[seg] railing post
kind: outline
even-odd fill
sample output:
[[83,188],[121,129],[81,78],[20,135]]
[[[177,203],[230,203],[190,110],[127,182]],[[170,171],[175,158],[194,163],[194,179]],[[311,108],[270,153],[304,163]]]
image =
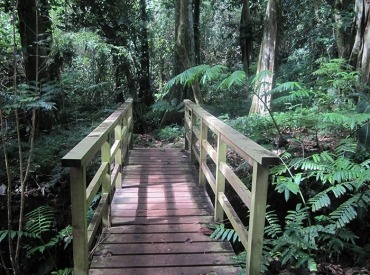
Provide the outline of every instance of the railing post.
[[132,136],[133,128],[133,104],[131,104],[128,111],[127,121],[129,122],[129,117],[130,119],[130,125],[128,125],[129,145],[129,150],[132,150],[133,148],[133,140]]
[[[109,196],[111,189],[111,180],[110,169],[111,157],[110,152],[111,146],[109,142],[108,143],[109,138],[109,134],[108,136],[108,140],[104,142],[102,146],[101,147],[101,163],[106,162],[110,165],[108,165],[108,170],[104,177],[104,179],[102,183],[102,194],[106,194]],[[102,222],[104,226],[108,227],[110,226],[109,209],[107,208],[102,215]]]
[[206,162],[207,154],[207,153],[203,146],[203,140],[207,140],[208,136],[208,128],[204,121],[202,117],[200,120],[200,129],[199,142],[200,148],[199,153],[200,151],[199,158],[199,185],[204,186],[206,185],[206,178],[202,168],[204,162],[205,163]]
[[221,204],[220,205],[219,199],[218,197],[220,192],[224,193],[225,191],[225,177],[221,171],[220,170],[220,162],[226,162],[226,144],[221,138],[221,133],[218,133],[217,144],[217,153],[216,174],[216,182],[215,203],[215,209],[214,218],[215,222],[224,220],[224,211]]
[[261,165],[255,161],[253,164],[252,193],[250,212],[249,227],[248,236],[247,259],[247,274],[252,275],[256,274],[260,274],[262,258],[262,254],[263,240],[265,220],[265,216],[268,185],[268,168]]
[[[195,155],[194,150],[195,145],[196,137],[193,131],[193,128],[196,124],[196,115],[195,115],[193,110],[191,110],[191,117],[190,134],[190,148],[191,156],[190,154],[191,159],[191,163],[192,165],[196,163],[196,159],[197,160]],[[201,146],[201,139],[199,142]]]
[[71,194],[72,225],[73,235],[73,254],[74,270],[74,274],[79,275],[88,275],[88,251],[87,228],[87,219],[86,212],[87,214],[86,195],[86,166],[81,167],[71,167],[70,170]]
[[[189,142],[187,138],[187,135],[190,131],[190,136],[191,134],[190,130],[191,126],[188,125],[187,120],[189,116],[189,109],[187,105],[185,103],[184,119],[185,135],[185,150],[189,150],[189,148],[191,153],[191,145],[189,146]],[[191,141],[190,143],[191,144]]]
[[116,154],[115,155],[115,164],[117,164],[119,165],[117,178],[116,179],[116,188],[121,188],[122,186],[122,175],[121,171],[122,167],[122,148],[123,144],[122,139],[122,119],[119,124],[115,127],[115,139],[116,141],[120,141],[120,145],[118,150]]

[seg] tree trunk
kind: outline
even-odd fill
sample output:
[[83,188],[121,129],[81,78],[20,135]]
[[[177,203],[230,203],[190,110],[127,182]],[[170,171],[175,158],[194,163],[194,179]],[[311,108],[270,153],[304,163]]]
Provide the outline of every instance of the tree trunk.
[[[175,43],[174,74],[177,75],[195,65],[194,37],[193,18],[193,7],[192,0],[175,0],[175,14],[176,18],[175,33],[176,40]],[[199,85],[195,80],[191,85],[191,89],[185,88],[180,85],[176,85],[172,87],[166,100],[179,105],[185,98],[190,98],[189,91],[192,90],[195,101],[198,104],[204,104]],[[167,111],[163,117],[160,126],[168,125],[170,123],[181,122],[183,115],[174,111]]]
[[249,1],[247,0],[243,0],[243,4],[242,8],[240,24],[239,28],[240,34],[240,45],[241,49],[242,59],[243,69],[248,76],[252,49],[252,34],[253,34],[251,18],[249,6]]
[[141,21],[140,36],[141,49],[140,64],[141,74],[140,72],[139,89],[139,97],[143,103],[147,106],[149,106],[153,104],[155,100],[151,91],[150,82],[150,60],[149,51],[148,32],[147,28],[148,20],[146,8],[146,0],[140,0]]
[[197,65],[201,64],[201,53],[200,48],[201,50],[200,41],[200,10],[201,0],[194,0],[193,5],[193,10],[194,16],[193,16],[194,40],[195,63],[195,65]]
[[368,86],[370,83],[370,39],[369,41],[370,33],[370,2],[363,0],[356,0],[355,6],[356,18],[356,32],[355,41],[352,50],[350,58],[351,64],[355,65],[357,70],[361,73],[362,77],[362,82]]
[[49,80],[49,68],[47,64],[49,50],[51,43],[51,23],[49,15],[49,4],[47,0],[20,0],[17,7],[19,19],[19,30],[24,56],[25,72],[27,81],[29,82],[42,80],[44,79]]
[[348,59],[350,55],[351,51],[351,47],[353,43],[353,37],[354,33],[350,27],[346,25],[345,18],[343,15],[347,10],[348,5],[352,4],[352,0],[350,2],[345,0],[336,0],[334,7],[334,20],[335,18],[334,30],[335,38],[338,52],[338,56],[341,58]]
[[[266,114],[270,106],[271,96],[267,93],[273,88],[274,82],[274,77],[276,53],[277,36],[278,16],[278,10],[279,4],[278,0],[269,0],[267,7],[262,41],[260,49],[257,71],[257,75],[261,76],[258,80],[255,85],[255,89],[251,107],[249,113],[249,114],[256,113]],[[260,73],[264,71],[269,71],[269,74],[264,73]]]

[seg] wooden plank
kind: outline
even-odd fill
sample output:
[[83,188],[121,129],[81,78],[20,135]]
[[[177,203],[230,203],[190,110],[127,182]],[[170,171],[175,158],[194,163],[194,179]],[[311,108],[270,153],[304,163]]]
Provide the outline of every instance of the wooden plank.
[[216,182],[215,178],[211,172],[209,168],[205,162],[203,162],[201,168],[203,173],[214,193],[216,192]]
[[210,211],[213,211],[213,206],[209,203],[197,202],[199,203],[193,202],[180,202],[168,203],[166,202],[165,204],[143,203],[138,203],[134,204],[124,203],[119,204],[117,203],[112,203],[112,207],[113,207],[118,210],[134,210],[138,209],[145,210],[161,210],[168,209],[166,210],[187,209],[206,209]]
[[229,183],[233,188],[244,203],[250,210],[251,197],[251,193],[250,191],[244,184],[236,175],[225,162],[221,162],[219,170],[221,171],[228,181]]
[[92,258],[91,267],[96,268],[101,268],[106,266],[115,268],[120,267],[150,267],[155,266],[159,267],[170,266],[203,266],[232,265],[233,263],[231,257],[235,255],[232,253],[218,253],[202,254],[179,254],[167,255],[164,258],[163,255],[149,255],[141,257],[131,255],[109,256],[111,257],[96,256]]
[[103,233],[106,234],[110,233],[111,234],[116,234],[137,233],[141,234],[146,233],[170,233],[191,232],[196,233],[194,232],[199,232],[202,227],[205,227],[205,225],[199,224],[153,224],[151,225],[140,225],[122,226],[112,227],[103,229]]
[[162,191],[163,192],[144,192],[146,191],[138,192],[121,192],[117,194],[117,197],[124,198],[160,198],[181,197],[193,197],[206,196],[208,195],[204,192],[198,190],[192,191],[188,190],[187,192],[175,192],[170,190],[166,192]]
[[211,239],[207,236],[199,233],[184,232],[186,233],[180,232],[182,233],[167,233],[145,234],[102,234],[102,239],[101,243],[117,243],[115,244],[124,243],[136,243],[134,244],[141,243],[183,243],[206,242],[212,242],[216,241]]
[[149,219],[145,217],[118,217],[112,216],[112,221],[111,221],[113,226],[124,225],[131,225],[140,224],[144,225],[153,224],[196,224],[200,223],[202,224],[209,223],[213,223],[213,216],[208,216],[186,217],[152,217]]
[[200,216],[209,215],[213,214],[211,212],[204,209],[186,209],[166,210],[168,209],[162,210],[141,210],[143,209],[135,210],[130,210],[112,209],[111,211],[111,215],[117,217],[150,217],[165,216],[169,217],[172,216],[176,217],[191,216]]
[[103,162],[93,178],[86,189],[86,197],[87,203],[86,201],[87,206],[90,206],[91,203],[94,198],[94,197],[101,186],[101,184],[108,170],[109,164],[108,162]]
[[166,173],[170,172],[171,174],[174,172],[182,173],[191,172],[195,172],[196,170],[191,167],[185,166],[181,166],[177,167],[171,166],[155,167],[151,166],[135,165],[129,165],[123,169],[124,172],[129,173],[139,173],[154,174],[158,172],[161,173]]
[[206,140],[202,140],[202,145],[203,147],[207,153],[211,158],[214,162],[215,163],[217,163],[217,152],[210,143]]
[[218,199],[220,203],[234,229],[237,233],[244,247],[246,248],[248,244],[248,231],[242,222],[227,198],[224,193],[219,193]]
[[[123,183],[122,190],[133,188],[171,188],[184,187],[182,188],[190,187],[194,187],[194,183],[184,180],[185,181],[165,182],[159,182],[155,181],[150,182],[140,181],[140,179],[130,179],[128,180],[127,180]],[[119,190],[121,189],[116,189]]]
[[165,177],[159,178],[161,177],[128,177],[124,176],[123,179],[123,185],[128,184],[135,183],[150,183],[155,184],[160,183],[170,185],[174,183],[181,183],[179,182],[189,183],[193,184],[194,180],[194,178],[186,177]]
[[236,267],[229,265],[224,266],[210,266],[202,267],[204,266],[181,267],[160,267],[138,268],[125,268],[103,269],[91,269],[89,275],[123,275],[154,275],[158,274],[163,275],[170,275],[179,274],[184,275],[205,274],[214,275],[218,274],[227,275],[236,275],[241,271],[241,267]]
[[[147,198],[143,199],[137,198],[120,198],[115,196],[113,199],[113,203],[136,203],[140,202],[155,203],[159,203],[163,202],[163,198]],[[184,202],[190,202],[188,203],[195,202],[204,202],[208,200],[210,198],[204,197],[170,197],[165,199],[166,204],[167,203]]]
[[156,192],[189,192],[193,192],[195,191],[204,193],[206,191],[204,189],[198,186],[192,185],[175,185],[173,186],[169,184],[164,185],[164,184],[160,185],[156,185],[154,186],[148,185],[141,185],[129,186],[125,186],[121,189],[117,189],[116,192],[117,194],[122,193],[130,193],[134,192],[137,193],[144,192],[146,193],[151,192],[155,193]]
[[192,253],[190,254],[199,253],[233,253],[233,249],[229,242],[212,242],[207,244],[201,243],[175,243],[177,244],[169,243],[154,243],[143,245],[121,244],[103,244],[97,248],[94,252],[94,256],[108,256],[109,254],[114,255],[137,255],[160,254],[175,254]]

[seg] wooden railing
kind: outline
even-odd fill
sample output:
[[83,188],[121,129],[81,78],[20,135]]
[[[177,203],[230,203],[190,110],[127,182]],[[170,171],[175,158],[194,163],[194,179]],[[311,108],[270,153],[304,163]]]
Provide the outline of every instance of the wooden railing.
[[[78,275],[83,274],[88,274],[89,256],[89,251],[100,225],[109,226],[110,222],[109,214],[110,202],[116,186],[121,188],[122,181],[121,168],[129,149],[132,145],[132,127],[133,123],[132,114],[132,99],[129,99],[70,151],[62,160],[62,165],[70,168],[71,200],[72,214],[74,274]],[[87,224],[87,213],[89,206],[98,192],[101,192],[101,198],[90,224]],[[100,157],[99,167],[89,184],[87,184],[87,170],[93,161]]]
[[[279,160],[277,156],[235,130],[189,100],[185,100],[185,117],[186,149],[190,149],[192,163],[199,162],[199,181],[200,185],[205,185],[207,181],[215,195],[215,209],[214,218],[216,222],[223,221],[225,214],[240,238],[241,242],[247,251],[247,274],[252,275],[260,274],[265,216],[268,182],[269,166],[277,164]],[[253,167],[252,186],[250,191],[232,170],[227,163],[226,156],[227,148],[232,149]],[[248,227],[246,227],[225,195],[225,182],[226,180],[239,196],[241,200],[250,210],[250,214]],[[211,168],[207,163],[208,156],[212,159],[216,167],[214,173],[211,172]],[[216,146],[211,146],[213,142]]]

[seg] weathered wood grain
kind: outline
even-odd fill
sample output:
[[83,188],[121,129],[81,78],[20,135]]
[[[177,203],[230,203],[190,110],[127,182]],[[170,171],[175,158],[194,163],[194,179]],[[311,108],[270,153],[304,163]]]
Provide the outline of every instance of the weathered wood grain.
[[156,149],[136,149],[130,152],[129,163],[122,171],[122,189],[117,189],[114,195],[111,206],[111,228],[104,228],[99,244],[94,251],[89,274],[172,274],[205,274],[213,271],[219,274],[237,274],[241,269],[235,266],[230,256],[235,255],[230,243],[213,240],[209,238],[210,231],[205,224],[212,223],[214,210],[211,202],[203,187],[198,185],[198,173],[190,164],[188,154],[179,150],[170,149],[163,151]]

